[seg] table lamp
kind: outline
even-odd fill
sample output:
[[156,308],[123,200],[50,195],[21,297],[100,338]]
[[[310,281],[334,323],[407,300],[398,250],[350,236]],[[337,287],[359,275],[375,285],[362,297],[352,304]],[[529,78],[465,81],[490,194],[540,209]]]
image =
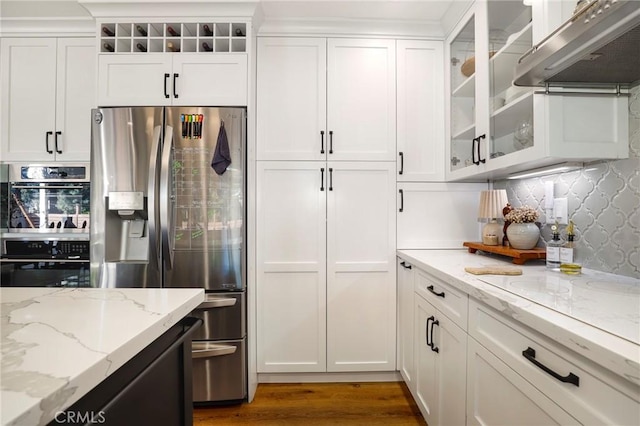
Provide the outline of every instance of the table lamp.
[[497,190],[487,190],[481,192],[478,214],[478,221],[486,220],[488,221],[482,229],[482,242],[486,245],[499,245],[502,240],[503,234],[502,225],[497,222],[498,219],[503,217],[503,209],[508,203],[506,190],[501,189]]

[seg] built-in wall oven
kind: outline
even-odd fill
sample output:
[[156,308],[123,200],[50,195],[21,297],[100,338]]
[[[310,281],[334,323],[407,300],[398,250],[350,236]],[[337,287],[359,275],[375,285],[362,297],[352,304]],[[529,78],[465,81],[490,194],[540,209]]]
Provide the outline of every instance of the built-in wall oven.
[[3,222],[0,234],[0,286],[59,287],[87,287],[91,286],[89,274],[90,174],[89,164],[50,165],[10,164],[1,206]]

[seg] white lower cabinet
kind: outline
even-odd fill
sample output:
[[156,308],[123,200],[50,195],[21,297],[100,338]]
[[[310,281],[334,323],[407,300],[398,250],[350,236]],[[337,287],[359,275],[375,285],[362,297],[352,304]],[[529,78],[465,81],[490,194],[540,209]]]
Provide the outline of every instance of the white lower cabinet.
[[414,273],[413,266],[408,262],[398,257],[397,274],[397,298],[398,302],[397,323],[398,346],[397,359],[397,365],[401,375],[405,383],[411,392],[415,393],[415,374],[414,351],[414,301],[415,297],[414,288]]
[[504,315],[480,303],[473,301],[469,305],[469,324],[470,346],[469,357],[468,418],[475,424],[521,424],[534,425],[559,424],[615,425],[640,425],[640,389],[621,377],[614,374]]
[[[640,387],[583,357],[517,321],[470,297],[465,293],[419,268],[400,253],[398,257],[398,368],[429,426],[448,425],[525,425],[535,426],[558,425],[640,425]],[[410,297],[407,290],[412,284],[415,293]],[[414,316],[413,324],[408,323],[407,318],[410,314]],[[407,306],[413,296],[413,310]],[[413,349],[413,357],[406,354]]]
[[[413,330],[415,381],[412,392],[419,408],[429,425],[465,425],[467,332],[419,294],[416,292],[414,298],[414,323]],[[449,288],[440,284],[438,289],[428,298],[433,299],[442,299],[446,303]],[[416,273],[423,274],[419,269]],[[464,308],[466,312],[466,299]]]
[[396,351],[395,162],[309,162],[259,161],[257,175],[257,331],[258,371],[262,373],[319,372],[394,371],[396,366]]
[[510,367],[473,339],[469,337],[468,348],[467,417],[468,425],[513,425],[532,426],[555,425],[575,425],[579,423],[555,403],[523,378]]

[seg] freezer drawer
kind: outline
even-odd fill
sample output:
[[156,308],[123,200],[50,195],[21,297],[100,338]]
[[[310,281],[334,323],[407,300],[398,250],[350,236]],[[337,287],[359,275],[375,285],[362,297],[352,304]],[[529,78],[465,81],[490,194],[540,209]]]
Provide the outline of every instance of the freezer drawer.
[[203,326],[198,329],[194,335],[193,340],[206,340],[239,339],[245,337],[246,333],[245,310],[245,292],[234,293],[206,293],[204,302],[190,314],[190,315],[203,320]]
[[193,365],[193,399],[194,403],[233,401],[243,400],[246,396],[246,359],[245,352],[246,342],[244,338],[239,340],[213,341],[194,341],[192,345]]

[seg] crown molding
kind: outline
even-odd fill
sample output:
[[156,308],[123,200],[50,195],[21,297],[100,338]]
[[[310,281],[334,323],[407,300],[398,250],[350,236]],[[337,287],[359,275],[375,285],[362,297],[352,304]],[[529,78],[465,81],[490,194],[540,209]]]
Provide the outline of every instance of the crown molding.
[[356,19],[324,19],[302,18],[282,18],[278,19],[266,19],[257,30],[257,36],[333,36],[339,35],[348,36],[395,37],[415,38],[439,40],[444,40],[444,32],[439,22],[421,21],[364,20]]
[[92,17],[72,18],[3,18],[0,18],[0,37],[58,37],[62,36],[79,37],[95,37],[96,31],[95,21]]
[[180,1],[176,0],[78,0],[79,4],[86,8],[94,18],[128,18],[145,17],[149,18],[172,17],[194,17],[211,16],[227,18],[250,18],[254,16],[259,1],[243,1],[229,0],[225,1],[197,0]]

